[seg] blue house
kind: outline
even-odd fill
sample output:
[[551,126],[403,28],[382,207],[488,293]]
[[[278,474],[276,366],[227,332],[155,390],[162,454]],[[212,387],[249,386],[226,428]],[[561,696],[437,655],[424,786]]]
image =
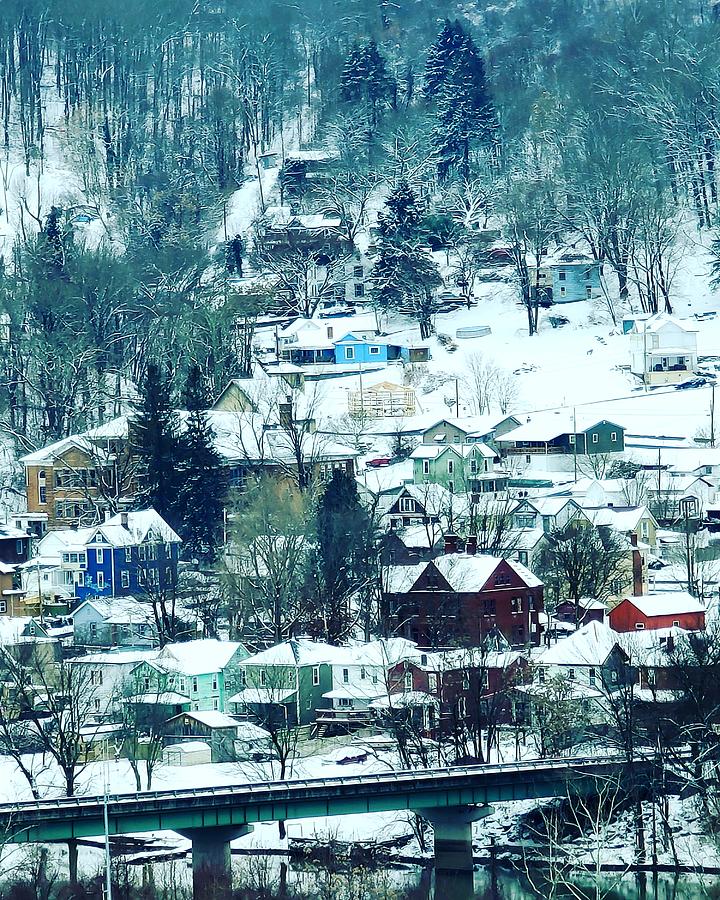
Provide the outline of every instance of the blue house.
[[45,562],[52,559],[57,559],[59,582],[66,586],[69,593],[82,601],[95,597],[121,597],[165,590],[176,584],[181,539],[154,509],[121,513],[98,525],[79,529],[66,529],[49,532],[38,545],[38,556]]
[[335,364],[342,364],[387,362],[400,358],[400,346],[389,344],[381,338],[372,338],[368,339],[360,337],[352,333],[348,333],[342,338],[334,342]]
[[601,264],[580,251],[567,250],[546,260],[543,267],[545,271],[541,280],[546,292],[555,304],[575,302],[601,296],[602,291],[601,280]]

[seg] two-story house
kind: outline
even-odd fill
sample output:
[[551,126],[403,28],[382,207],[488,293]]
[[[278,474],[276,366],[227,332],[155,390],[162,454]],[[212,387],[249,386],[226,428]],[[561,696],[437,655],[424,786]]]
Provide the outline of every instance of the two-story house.
[[636,318],[629,332],[630,342],[631,372],[648,385],[657,385],[677,383],[689,378],[697,367],[697,327],[664,313],[660,313],[644,318]]
[[73,658],[69,662],[77,672],[76,676],[78,684],[87,685],[92,692],[94,713],[98,719],[121,720],[124,701],[134,694],[130,673],[142,662],[156,659],[159,651],[152,649],[126,651],[114,651],[103,653],[93,653]]
[[316,711],[325,705],[323,697],[333,687],[332,662],[343,654],[342,648],[302,638],[290,640],[249,657],[242,662],[240,678],[240,689],[229,698],[230,712],[270,725],[280,722],[300,726],[312,725],[315,721]]
[[558,469],[568,469],[568,457],[615,453],[623,452],[625,428],[619,424],[604,420],[596,420],[584,414],[574,414],[566,409],[552,412],[535,413],[511,419],[524,419],[521,425],[505,431],[500,422],[496,431],[495,442],[503,455],[524,458],[526,463],[535,465],[541,463],[548,469],[554,468],[554,457],[560,457],[556,461]]
[[485,555],[448,553],[429,562],[410,566],[388,566],[384,576],[384,601],[389,619],[397,623],[397,632],[422,646],[445,646],[460,643],[479,645],[489,633],[497,631],[512,645],[540,644],[540,630],[539,616],[543,609],[543,583],[519,562]]
[[141,662],[130,674],[134,684],[142,693],[155,692],[174,692],[188,698],[192,711],[204,710],[227,711],[227,697],[233,695],[242,678],[241,674],[243,661],[249,656],[244,646],[237,642],[208,639],[200,639],[180,643],[166,644],[154,660]]
[[445,486],[451,493],[466,491],[474,493],[497,493],[507,489],[510,474],[498,467],[500,460],[496,452],[483,443],[452,444],[429,445],[424,443],[417,446],[410,455],[413,462],[413,478],[416,484],[433,483]]
[[[133,512],[124,512],[108,519],[102,524],[85,528],[56,530],[48,533],[38,544],[38,556],[41,561],[57,558],[67,586],[72,587],[73,595],[83,600],[93,597],[113,597],[137,595],[170,589],[177,584],[177,571],[181,539],[154,509]],[[32,566],[26,569],[28,592],[33,587]]]

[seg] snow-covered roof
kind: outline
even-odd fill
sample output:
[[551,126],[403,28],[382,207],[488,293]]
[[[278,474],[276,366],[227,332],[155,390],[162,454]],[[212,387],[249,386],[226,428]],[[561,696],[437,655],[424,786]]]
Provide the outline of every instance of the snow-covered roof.
[[573,415],[573,411],[569,409],[538,413],[533,413],[519,418],[527,419],[523,424],[497,437],[498,443],[519,442],[547,442],[565,434],[584,433],[601,424],[613,426],[620,430],[624,430],[624,426],[580,412]]
[[243,666],[287,666],[291,667],[317,665],[324,663],[330,663],[342,653],[342,649],[322,642],[317,642],[307,639],[300,638],[287,641],[250,656],[243,661]]
[[228,698],[227,702],[237,704],[250,706],[255,705],[270,705],[284,703],[292,698],[296,696],[296,690],[292,689],[254,688],[247,688]]
[[542,666],[585,666],[600,667],[604,664],[619,641],[617,632],[602,623],[592,621],[550,647],[540,654],[536,661]]
[[72,659],[71,662],[75,664],[102,665],[135,665],[141,662],[155,660],[160,651],[151,649],[146,650],[114,651],[99,653],[94,653]]
[[237,720],[226,714],[218,711],[210,710],[204,711],[190,711],[178,714],[167,721],[172,722],[182,718],[184,720],[190,718],[209,728],[237,728],[239,724]]
[[191,676],[218,672],[228,664],[238,651],[242,651],[242,655],[246,655],[245,649],[241,643],[214,639],[201,639],[185,642],[169,644],[163,648],[158,657],[158,663],[164,668]]
[[[156,510],[150,508],[142,510],[123,514],[116,514],[97,528],[105,535],[108,529],[120,529],[121,535],[114,530],[110,533],[119,540],[128,540],[124,535],[128,533],[134,543],[141,543],[148,539],[150,532],[159,537],[166,543],[181,543],[181,538],[165,521]],[[121,524],[125,515],[127,516],[127,527]]]
[[362,684],[349,684],[337,688],[323,694],[323,698],[332,699],[343,699],[364,700],[375,699],[383,694],[383,690],[377,685],[368,685],[366,689]]
[[123,702],[130,704],[152,704],[178,706],[176,705],[190,704],[191,701],[189,697],[176,691],[167,691],[153,692],[152,691],[126,697]]
[[103,452],[88,440],[81,436],[69,436],[38,450],[20,457],[20,462],[27,466],[45,465],[52,465],[54,461],[72,449],[79,449],[91,455],[99,455]]
[[[435,565],[451,586],[453,590],[460,592],[476,591],[482,588],[503,560],[497,557],[486,555],[458,554],[448,554],[433,561]],[[542,582],[527,568],[520,563],[512,560],[504,560],[507,564],[523,581],[530,588],[542,586]]]
[[645,616],[650,617],[699,613],[704,613],[706,609],[703,603],[684,591],[672,591],[625,598],[625,602],[629,602]]
[[185,741],[179,743],[166,745],[164,748],[164,752],[187,754],[198,752],[205,752],[210,753],[211,751],[210,745],[204,741]]
[[93,607],[107,624],[155,624],[155,619],[152,608],[152,604],[140,601],[131,596],[110,598],[106,597],[96,597],[88,599],[75,609],[73,616],[77,617],[79,612],[88,606]]
[[374,709],[387,709],[413,707],[428,706],[438,706],[439,704],[437,699],[428,693],[416,691],[410,691],[408,692],[386,695],[370,702],[369,706]]
[[[665,313],[658,313],[645,319],[637,318],[635,320],[632,331],[637,334],[650,333],[656,333],[669,327],[688,333],[697,333],[699,330],[695,325],[687,320],[681,320]],[[686,352],[687,348],[684,348],[682,352]]]

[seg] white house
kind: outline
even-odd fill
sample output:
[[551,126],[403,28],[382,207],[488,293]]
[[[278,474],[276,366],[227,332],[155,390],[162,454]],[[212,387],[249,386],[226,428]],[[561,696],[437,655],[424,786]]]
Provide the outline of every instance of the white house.
[[646,319],[636,319],[630,332],[631,372],[641,378],[645,384],[656,385],[676,383],[687,379],[697,367],[697,329],[682,321],[663,313],[659,313]]
[[160,651],[149,649],[90,654],[72,659],[69,663],[81,672],[80,678],[83,685],[87,685],[87,690],[92,693],[92,703],[95,714],[99,717],[112,716],[120,711],[123,698],[129,685],[128,678],[133,669],[141,662],[155,660]]

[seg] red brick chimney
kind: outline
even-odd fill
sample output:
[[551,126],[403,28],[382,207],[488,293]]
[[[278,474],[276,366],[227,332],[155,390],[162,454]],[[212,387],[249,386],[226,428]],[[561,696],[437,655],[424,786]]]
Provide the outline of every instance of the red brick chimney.
[[476,555],[477,551],[477,535],[472,535],[468,537],[466,543],[466,553],[470,555]]
[[458,539],[457,535],[449,533],[445,535],[444,542],[444,552],[446,555],[453,554],[458,552]]
[[630,532],[629,534],[632,551],[633,594],[633,596],[643,596],[643,574],[642,557],[638,545],[638,540],[636,532]]

